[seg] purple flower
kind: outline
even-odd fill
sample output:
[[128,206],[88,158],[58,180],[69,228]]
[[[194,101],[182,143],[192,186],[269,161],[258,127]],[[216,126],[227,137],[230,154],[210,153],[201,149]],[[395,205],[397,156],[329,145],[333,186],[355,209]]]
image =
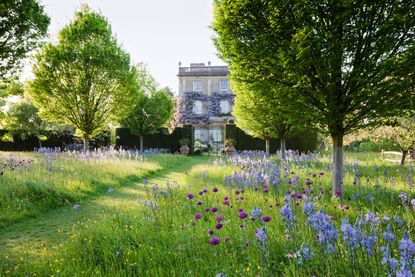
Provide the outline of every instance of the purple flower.
[[198,201],[197,204],[199,206],[203,205],[202,204],[202,201]]
[[261,229],[257,229],[255,232],[256,237],[258,241],[262,242],[266,241],[267,237],[265,230],[265,228],[259,228]]
[[210,207],[209,209],[208,207],[204,209],[205,212],[209,212],[210,211]]
[[208,230],[208,234],[211,235],[215,234],[214,233],[214,231],[212,230]]
[[241,219],[245,219],[248,215],[245,211],[243,211],[239,213],[239,218]]
[[189,199],[193,199],[194,197],[194,195],[192,194],[187,194],[187,198]]
[[218,192],[218,188],[216,187],[214,188],[213,189],[212,191],[215,193]]
[[217,229],[221,229],[223,226],[223,224],[221,223],[217,223],[219,224],[216,224],[215,228]]
[[202,215],[199,213],[198,213],[194,215],[195,219],[198,220],[202,218]]
[[221,213],[220,215],[216,216],[215,219],[216,222],[219,223],[223,221],[224,217]]
[[218,245],[220,243],[220,239],[218,237],[214,237],[209,240],[210,245]]
[[209,210],[213,213],[214,213],[218,211],[218,208],[217,207],[213,207]]
[[271,217],[269,216],[265,216],[261,219],[265,222],[267,222],[271,221]]

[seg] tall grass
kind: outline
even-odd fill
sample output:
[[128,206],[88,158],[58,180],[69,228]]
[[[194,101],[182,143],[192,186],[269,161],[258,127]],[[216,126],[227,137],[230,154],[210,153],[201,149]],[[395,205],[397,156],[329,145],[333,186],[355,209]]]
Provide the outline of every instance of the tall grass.
[[[415,266],[411,262],[415,256],[412,240],[414,236],[415,208],[410,201],[415,197],[412,180],[415,171],[412,166],[404,168],[381,160],[371,155],[354,154],[345,162],[345,192],[336,197],[332,196],[330,182],[331,178],[329,157],[317,155],[292,157],[291,162],[280,164],[277,159],[263,160],[258,157],[243,157],[238,160],[221,160],[209,165],[198,165],[191,170],[182,184],[172,182],[155,187],[152,183],[144,184],[145,197],[139,199],[133,208],[115,215],[103,214],[99,222],[82,223],[75,226],[67,242],[44,256],[31,261],[25,261],[13,266],[4,266],[3,272],[10,274],[77,276],[279,276],[370,276],[395,275],[401,272],[414,274]],[[353,245],[346,227],[355,231],[357,243]],[[279,170],[278,180],[270,178],[274,169]],[[388,240],[384,232],[391,232],[395,238]],[[304,208],[311,203],[314,209]],[[393,260],[398,264],[393,269]]]
[[133,158],[108,156],[92,157],[85,158],[79,155],[52,152],[44,153],[11,153],[1,152],[2,165],[0,180],[0,227],[31,217],[35,217],[48,210],[64,205],[74,205],[87,197],[94,196],[107,191],[109,187],[115,188],[136,182],[148,175],[171,165],[183,157],[168,155],[146,155]]

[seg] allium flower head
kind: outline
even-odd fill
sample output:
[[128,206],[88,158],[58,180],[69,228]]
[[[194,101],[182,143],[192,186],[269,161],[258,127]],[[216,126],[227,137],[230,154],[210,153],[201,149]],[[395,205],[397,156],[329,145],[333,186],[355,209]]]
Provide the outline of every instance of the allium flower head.
[[262,218],[263,222],[267,222],[271,221],[271,217],[269,216],[265,216]]
[[202,215],[200,213],[196,213],[194,216],[195,219],[198,220],[202,218]]
[[241,219],[245,219],[248,215],[245,211],[243,211],[239,213],[239,218]]
[[218,245],[220,243],[220,239],[218,237],[214,237],[209,240],[210,245]]
[[192,194],[187,194],[187,198],[189,199],[193,199],[194,197],[194,195]]

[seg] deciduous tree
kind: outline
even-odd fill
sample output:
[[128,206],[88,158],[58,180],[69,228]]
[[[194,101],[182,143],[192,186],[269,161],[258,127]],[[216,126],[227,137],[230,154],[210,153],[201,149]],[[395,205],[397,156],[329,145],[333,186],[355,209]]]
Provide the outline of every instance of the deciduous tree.
[[265,140],[266,144],[266,154],[269,156],[270,138],[280,138],[280,144],[281,160],[286,160],[285,149],[285,141],[293,127],[297,127],[300,121],[298,116],[296,122],[292,121],[292,117],[286,116],[290,112],[283,103],[282,99],[267,97],[270,90],[277,89],[274,87],[269,87],[264,83],[247,83],[237,82],[232,85],[232,91],[236,94],[235,103],[233,110],[233,114],[236,118],[236,124],[242,129],[250,132],[253,136]]
[[140,151],[143,152],[143,139],[144,135],[154,133],[171,119],[173,112],[173,101],[170,95],[172,93],[168,88],[158,89],[156,82],[146,70],[145,68],[140,65],[136,68],[138,73],[137,82],[139,85],[138,89],[141,91],[138,98],[134,103],[134,108],[122,122],[125,127],[129,128],[131,133],[140,137]]
[[120,119],[130,112],[135,98],[138,94],[134,70],[131,66],[129,56],[118,44],[112,33],[109,23],[101,14],[90,10],[87,6],[83,6],[76,14],[74,20],[60,31],[58,43],[45,45],[37,56],[33,70],[35,78],[30,84],[29,93],[35,104],[39,109],[40,115],[45,120],[67,124],[76,128],[78,135],[84,140],[84,151],[89,150],[89,139],[105,128],[107,123]]
[[39,43],[41,38],[45,36],[49,22],[49,18],[45,13],[42,6],[35,0],[2,0],[0,3],[0,81],[7,77],[9,77],[20,68],[22,59],[26,57],[27,53],[36,47]]
[[331,135],[333,143],[333,193],[343,190],[342,178],[343,170],[343,136],[351,131],[370,125],[377,125],[379,118],[398,114],[410,105],[414,98],[415,44],[415,2],[394,0],[386,1],[312,1],[308,0],[284,1],[243,0],[239,1],[227,0],[214,0],[214,20],[213,27],[216,33],[215,43],[222,58],[229,63],[232,79],[236,82],[262,81],[277,86],[282,85],[292,89],[281,91],[292,100],[289,105],[291,109],[298,109],[312,116],[310,124]]
[[415,117],[405,116],[395,118],[395,124],[381,126],[372,131],[372,139],[379,140],[390,140],[398,145],[402,153],[401,166],[404,166],[406,157],[409,151],[415,149]]

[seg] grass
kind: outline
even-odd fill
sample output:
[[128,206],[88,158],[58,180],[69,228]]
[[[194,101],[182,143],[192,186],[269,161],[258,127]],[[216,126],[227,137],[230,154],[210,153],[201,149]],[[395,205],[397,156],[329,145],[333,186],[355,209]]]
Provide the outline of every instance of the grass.
[[3,167],[0,179],[0,228],[25,219],[36,216],[52,209],[65,205],[72,205],[82,202],[85,198],[95,196],[106,192],[109,187],[116,189],[132,182],[136,182],[149,175],[171,165],[180,160],[180,156],[172,156],[168,158],[164,155],[156,155],[140,157],[140,160],[124,158],[118,159],[107,157],[86,160],[60,153],[3,153],[0,157],[3,161]]
[[[278,185],[260,184],[263,177],[268,181],[274,168],[270,161],[255,162],[255,158],[250,157],[236,162],[223,161],[214,163],[193,165],[207,160],[194,158],[173,172],[150,179],[147,185],[142,184],[134,188],[134,197],[119,208],[107,209],[93,217],[77,222],[67,234],[64,242],[53,247],[44,247],[43,252],[29,260],[9,259],[2,263],[3,274],[42,276],[212,276],[219,273],[229,276],[376,276],[396,273],[387,264],[382,264],[382,247],[388,247],[392,257],[400,263],[404,251],[399,249],[401,241],[406,233],[413,238],[415,218],[413,208],[409,202],[415,195],[408,176],[413,178],[415,170],[412,165],[404,168],[380,159],[378,155],[368,153],[346,154],[345,193],[340,197],[332,197],[331,192],[330,160],[328,156],[319,157],[295,158],[286,166],[280,166]],[[302,208],[311,201],[316,205],[316,211],[322,210],[331,217],[323,217],[317,228],[332,227],[337,230],[338,237],[333,244],[335,251],[328,251],[329,242],[319,241],[325,231],[317,231],[308,223],[310,215],[303,213]],[[359,246],[353,250],[340,229],[346,217],[366,239],[374,234],[377,240],[373,246]],[[271,222],[265,222],[259,217],[253,221],[249,219],[254,208],[262,209],[262,215],[271,216]],[[296,219],[289,223],[282,210],[287,201],[287,194],[291,200],[285,207],[290,207]],[[237,185],[236,173],[240,173],[243,168],[249,179],[243,188]],[[397,238],[389,243],[383,239],[383,232],[391,230]],[[209,241],[214,237],[221,239],[219,245],[210,245]],[[267,237],[265,241],[261,241],[257,230],[263,230]],[[92,209],[96,205],[103,205],[101,200],[90,204],[84,209]],[[310,260],[305,257],[304,250],[308,248],[313,254]],[[121,194],[127,192],[120,190],[110,197],[111,202]],[[242,210],[250,215],[243,220],[238,216]],[[218,212],[206,212],[205,208],[218,207]],[[405,193],[409,199],[404,202],[400,199],[400,193]],[[308,191],[306,184],[307,177],[312,182]],[[224,178],[233,175],[229,180],[224,184]],[[398,266],[398,270],[404,269],[404,264]],[[200,214],[202,219],[196,219],[196,214]],[[358,227],[353,224],[357,221],[361,223]],[[224,225],[218,230],[218,222]],[[229,204],[224,204],[227,196]]]

